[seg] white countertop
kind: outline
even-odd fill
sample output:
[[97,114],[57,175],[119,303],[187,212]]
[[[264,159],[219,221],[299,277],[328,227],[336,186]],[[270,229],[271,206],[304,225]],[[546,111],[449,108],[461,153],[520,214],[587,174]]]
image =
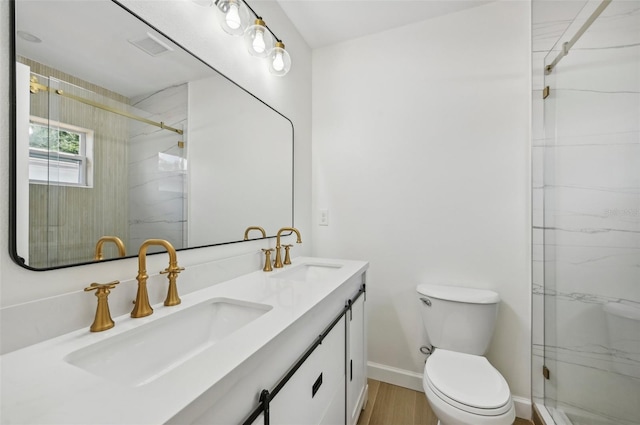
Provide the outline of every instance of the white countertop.
[[[368,262],[305,257],[293,259],[295,264],[269,273],[258,271],[182,296],[182,303],[174,308],[155,304],[152,316],[134,319],[127,315],[115,317],[115,327],[107,331],[95,333],[89,332],[89,322],[86,328],[0,356],[1,390],[1,419],[3,424],[158,424],[166,422],[226,376],[230,374],[249,358],[352,277],[363,273],[368,267]],[[271,310],[210,347],[147,384],[135,387],[121,384],[99,377],[66,362],[63,358],[72,352],[123,333],[217,297],[221,297],[273,306]],[[276,278],[279,273],[304,264],[341,264],[331,278],[312,282],[299,282]]]

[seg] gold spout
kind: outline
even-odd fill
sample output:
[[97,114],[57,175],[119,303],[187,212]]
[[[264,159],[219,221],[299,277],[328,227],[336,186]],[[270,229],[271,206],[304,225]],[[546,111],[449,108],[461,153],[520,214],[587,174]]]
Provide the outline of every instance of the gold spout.
[[111,289],[115,288],[119,281],[115,281],[105,284],[93,283],[88,287],[84,288],[84,292],[89,291],[96,290],[95,294],[98,299],[98,303],[94,320],[90,328],[90,332],[100,332],[112,328],[115,324],[111,317],[108,304],[108,296]]
[[144,317],[152,314],[153,310],[150,304],[147,289],[147,283],[148,275],[146,269],[146,253],[149,246],[156,245],[163,246],[167,251],[169,255],[169,267],[160,273],[163,274],[168,274],[169,284],[168,292],[164,304],[166,306],[178,305],[181,301],[178,295],[176,282],[177,276],[184,268],[178,266],[176,252],[173,246],[168,241],[159,239],[150,239],[143,242],[139,249],[138,258],[139,270],[136,278],[138,282],[138,290],[135,302],[135,306],[131,313],[131,317],[135,318]]
[[115,236],[102,236],[98,241],[95,249],[94,260],[98,261],[103,260],[103,254],[102,249],[105,242],[113,242],[117,246],[119,255],[120,257],[124,257],[126,254],[125,246],[121,239]]
[[275,261],[274,268],[282,268],[283,266],[281,255],[281,245],[280,243],[281,233],[285,231],[291,231],[296,233],[297,237],[296,243],[302,243],[301,236],[299,230],[295,228],[291,227],[283,227],[278,231],[277,236],[276,246]]
[[257,230],[261,232],[263,238],[266,238],[266,233],[264,229],[262,227],[258,226],[251,226],[246,228],[244,235],[244,239],[245,241],[248,240],[249,232],[252,230]]

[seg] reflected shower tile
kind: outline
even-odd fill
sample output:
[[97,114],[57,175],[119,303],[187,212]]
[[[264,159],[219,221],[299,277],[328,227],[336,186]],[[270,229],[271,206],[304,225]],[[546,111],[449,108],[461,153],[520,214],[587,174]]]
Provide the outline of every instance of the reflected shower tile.
[[[179,148],[177,142],[185,140],[183,136],[153,126],[143,125],[132,129],[129,158],[129,166],[130,232],[131,240],[140,243],[151,235],[168,240],[177,247],[183,246],[184,239],[185,193],[186,164],[184,160],[184,150]],[[187,107],[187,85],[171,87],[134,99],[136,107],[143,109],[168,125],[178,128],[186,127]]]
[[559,246],[554,246],[555,256],[544,265],[554,271],[556,284],[554,290],[546,289],[546,293],[567,301],[588,304],[600,304],[619,301],[640,302],[640,289],[637,284],[640,280],[640,248],[615,248],[568,246]]
[[[167,240],[177,249],[182,248],[182,222],[175,222],[173,223],[165,221],[157,222],[149,221],[151,222],[132,222],[130,228],[130,240],[133,246],[140,246],[144,240],[149,239],[150,235],[155,235],[152,237]],[[150,250],[150,252],[161,252],[164,250],[160,248],[155,248],[155,250]]]

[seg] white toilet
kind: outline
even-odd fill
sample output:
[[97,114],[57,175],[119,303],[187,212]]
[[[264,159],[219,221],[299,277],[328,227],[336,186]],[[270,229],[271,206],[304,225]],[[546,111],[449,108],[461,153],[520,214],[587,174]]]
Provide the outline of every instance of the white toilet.
[[515,419],[515,409],[507,382],[499,372],[483,356],[487,350],[493,333],[500,300],[499,295],[493,291],[443,285],[421,284],[416,287],[421,301],[421,313],[429,341],[433,348],[432,352],[427,359],[424,370],[423,385],[429,404],[439,420],[439,425],[512,425]]

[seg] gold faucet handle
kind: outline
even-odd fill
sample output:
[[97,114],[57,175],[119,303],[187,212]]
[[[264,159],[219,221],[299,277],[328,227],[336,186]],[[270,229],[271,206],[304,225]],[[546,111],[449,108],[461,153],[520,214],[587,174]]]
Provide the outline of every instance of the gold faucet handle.
[[96,290],[99,292],[97,293],[105,292],[111,289],[114,289],[116,285],[120,283],[120,282],[116,280],[105,284],[95,283],[91,283],[89,287],[84,287],[84,291],[88,292],[89,291]]
[[104,284],[96,283],[91,283],[89,287],[83,288],[85,292],[96,290],[95,294],[98,299],[98,302],[96,311],[94,321],[90,327],[90,332],[98,332],[113,328],[115,324],[110,314],[107,298],[110,292],[119,282],[118,280]]
[[159,273],[162,274],[168,274],[169,284],[167,295],[164,304],[166,306],[174,306],[180,304],[181,300],[178,294],[176,282],[177,278],[177,274],[186,269],[184,267],[174,266],[171,265],[164,270]]
[[186,268],[177,266],[173,267],[171,266],[159,272],[161,273],[159,274],[176,273],[181,273],[179,272],[186,270],[184,269]]
[[262,248],[262,250],[265,254],[265,262],[263,270],[265,272],[269,272],[273,270],[271,263],[271,252],[275,251],[274,250],[273,248],[266,249]]
[[291,244],[283,245],[284,249],[285,247],[285,254],[284,265],[290,265],[291,263],[290,252],[290,248],[294,245]]

